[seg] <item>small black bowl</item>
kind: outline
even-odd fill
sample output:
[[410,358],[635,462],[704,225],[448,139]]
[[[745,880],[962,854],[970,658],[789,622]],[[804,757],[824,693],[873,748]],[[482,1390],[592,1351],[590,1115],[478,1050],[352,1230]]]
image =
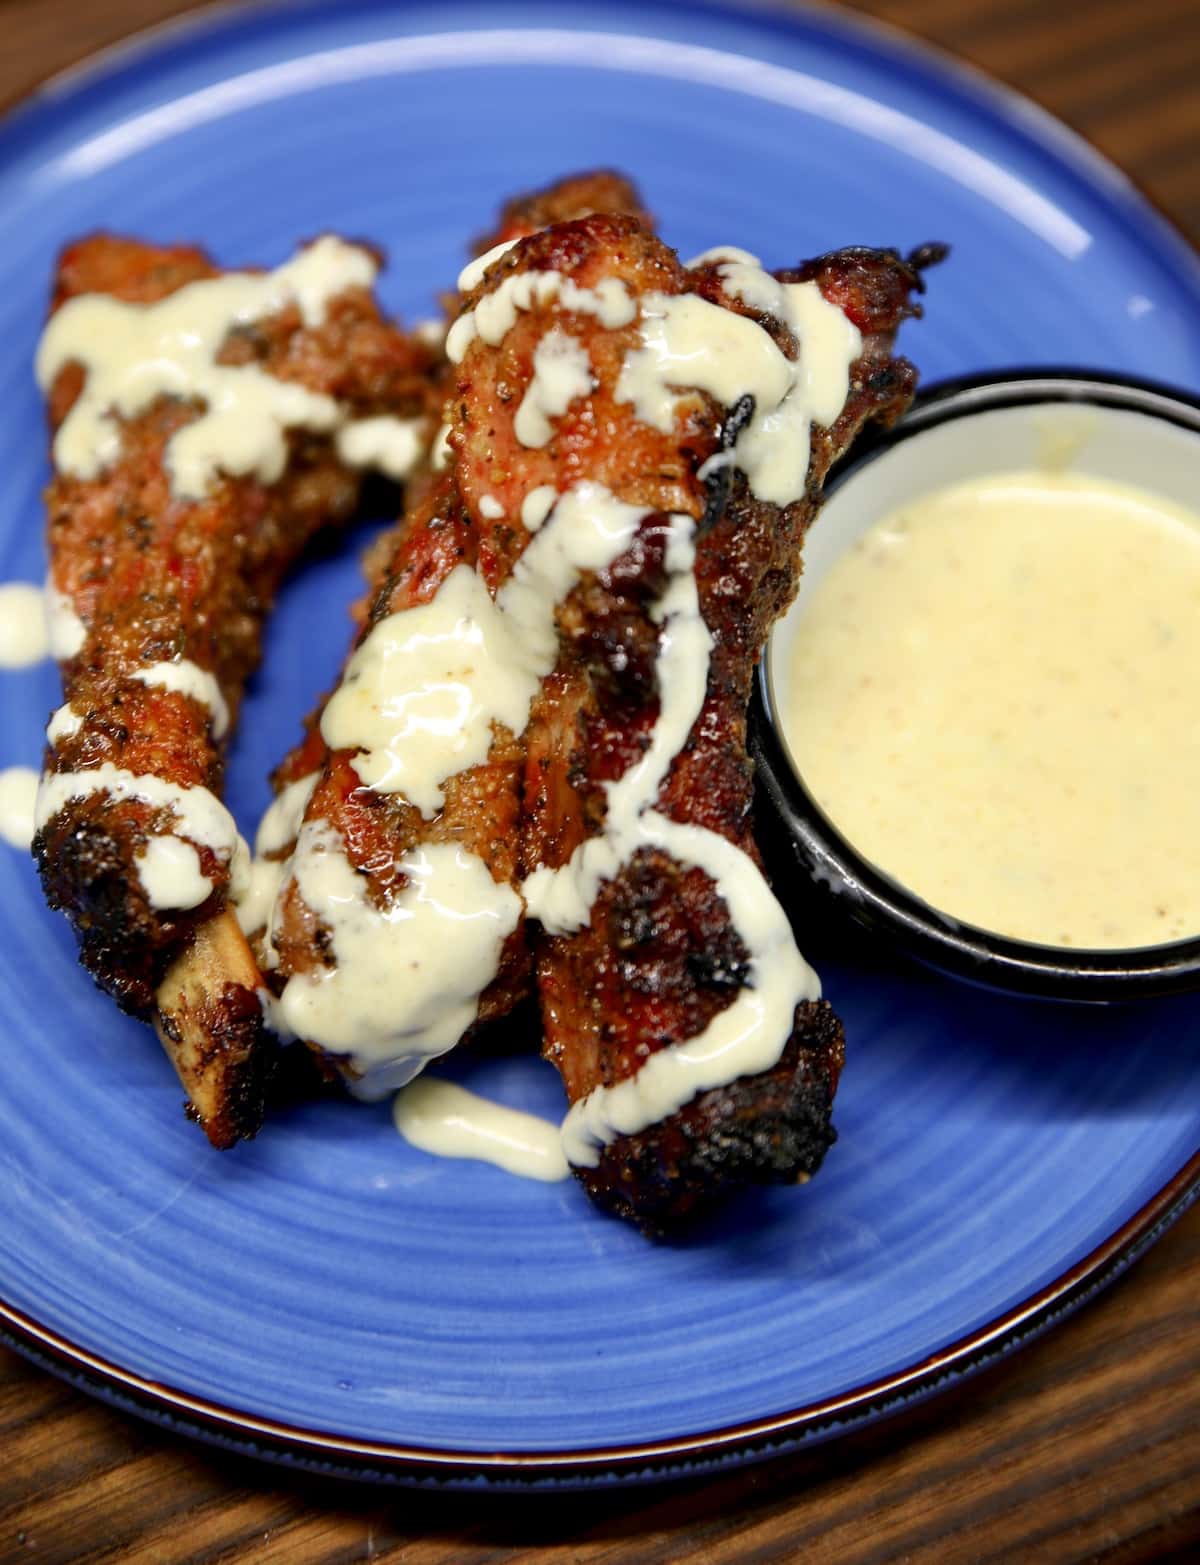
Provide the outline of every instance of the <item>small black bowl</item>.
[[[986,473],[1032,467],[1056,447],[1057,463],[1149,489],[1194,507],[1200,490],[1200,401],[1166,386],[1069,369],[1039,369],[950,381],[929,387],[893,430],[867,437],[832,476],[827,488],[829,504],[809,535],[801,596],[792,612],[803,611],[803,584],[816,581],[830,562],[884,512],[922,493]],[[790,854],[794,866],[832,909],[938,971],[1001,991],[1072,1001],[1109,1002],[1190,990],[1200,986],[1200,938],[1131,949],[1077,949],[1022,941],[956,920],[936,909],[861,856],[817,805],[805,787],[774,717],[771,638],[762,660],[750,711],[750,748],[758,768],[760,800],[773,850]],[[787,871],[776,861],[771,866],[778,885]]]

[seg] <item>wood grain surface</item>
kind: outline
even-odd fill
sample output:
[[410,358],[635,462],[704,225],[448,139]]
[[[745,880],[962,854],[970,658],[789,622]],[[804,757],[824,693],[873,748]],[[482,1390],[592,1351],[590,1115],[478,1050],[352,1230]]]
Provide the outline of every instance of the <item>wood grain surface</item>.
[[[1200,1560],[1200,1210],[1193,1210],[1125,1277],[1095,1303],[1027,1349],[942,1398],[844,1442],[705,1482],[559,1498],[509,1499],[386,1492],[299,1476],[211,1451],[109,1410],[0,1348],[0,1562],[255,1562],[303,1565],[366,1560],[422,1565],[590,1565],[594,1562],[838,1561],[842,1565],[894,1560],[1063,1562]],[[885,19],[964,57],[1033,96],[1108,152],[1196,242],[1200,225],[1200,0],[859,0],[854,9]],[[188,10],[187,0],[0,0],[0,103],[128,31]]]

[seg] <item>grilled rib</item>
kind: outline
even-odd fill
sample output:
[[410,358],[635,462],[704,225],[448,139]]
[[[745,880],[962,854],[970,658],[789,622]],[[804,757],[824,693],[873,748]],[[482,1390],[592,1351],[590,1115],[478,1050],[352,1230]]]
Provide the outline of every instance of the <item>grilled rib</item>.
[[[669,435],[640,421],[630,403],[614,396],[621,365],[640,342],[636,323],[611,329],[554,301],[521,313],[498,345],[474,340],[462,360],[453,407],[458,484],[481,535],[480,558],[493,591],[508,577],[530,539],[512,520],[529,490],[548,483],[561,492],[585,477],[649,512],[629,550],[609,568],[584,579],[559,610],[560,661],[535,700],[526,739],[522,873],[563,867],[580,844],[604,829],[605,789],[642,756],[660,707],[655,672],[661,629],[651,613],[662,588],[668,515],[683,513],[699,524],[695,570],[701,610],[713,642],[704,707],[660,792],[656,809],[671,820],[706,827],[757,860],[750,820],[752,773],[745,749],[745,714],[753,665],[769,626],[795,594],[802,538],[816,510],[826,470],[868,420],[895,419],[911,398],[916,372],[891,354],[892,339],[933,251],[906,261],[890,251],[849,250],[820,258],[779,281],[811,281],[862,330],[863,344],[844,409],[828,430],[815,429],[805,495],[786,507],[756,501],[736,467],[705,464],[731,447],[747,408],[725,409],[700,392],[682,400]],[[582,931],[539,938],[537,964],[546,1056],[559,1068],[571,1103],[637,1075],[651,1054],[698,1035],[744,986],[747,952],[712,879],[658,851],[642,850],[603,884]],[[653,1230],[740,1184],[797,1180],[815,1171],[833,1137],[829,1116],[844,1052],[840,1025],[826,1002],[803,1001],[775,1067],[703,1093],[652,1127],[608,1142],[594,1167],[575,1170],[598,1204]],[[618,277],[635,299],[692,292],[738,314],[753,313],[726,290],[716,262],[687,273],[670,251],[634,221],[593,217],[536,235],[496,261],[465,307],[473,307],[519,272],[554,270],[585,288]],[[558,420],[549,444],[532,450],[515,437],[514,413],[531,378],[534,351],[546,331],[559,323],[586,348],[596,385]],[[797,351],[785,324],[768,316],[755,317],[790,357]],[[505,521],[490,524],[479,505],[485,493],[499,498]]]
[[[398,862],[423,844],[456,843],[483,861],[496,883],[517,881],[521,781],[525,752],[520,736],[499,731],[485,764],[465,770],[447,781],[445,804],[429,821],[401,794],[379,794],[363,787],[353,767],[354,751],[329,752],[321,733],[322,707],[309,719],[305,738],[277,769],[272,781],[277,792],[315,773],[319,777],[304,813],[304,821],[325,823],[338,835],[350,865],[365,879],[373,905],[386,911],[409,883]],[[457,565],[475,567],[491,588],[495,524],[480,527],[459,496],[456,461],[452,455],[443,472],[425,475],[396,527],[374,545],[368,567],[368,595],[355,642],[359,646],[381,621],[431,600]],[[635,188],[620,176],[604,171],[572,176],[506,203],[493,230],[475,243],[479,255],[562,220],[596,212],[630,214],[632,223],[649,223]],[[337,964],[320,917],[306,903],[294,874],[281,885],[272,930],[271,983],[281,990],[292,977],[328,973]],[[496,976],[479,997],[476,1021],[483,1025],[506,1014],[529,991],[531,960],[523,923],[507,939]],[[356,1073],[343,1057],[330,1056],[318,1041],[309,1040],[315,1052],[354,1082]],[[452,425],[454,376],[444,365],[438,376]],[[287,859],[295,840],[275,850],[276,859]]]
[[[275,483],[222,475],[199,500],[175,495],[164,457],[168,441],[200,413],[194,403],[164,395],[137,416],[117,418],[120,454],[105,470],[87,479],[56,471],[47,493],[51,580],[87,628],[83,644],[63,663],[64,695],[78,721],[46,754],[49,774],[89,771],[103,765],[220,795],[225,753],[208,708],[189,694],[138,681],[139,668],[186,659],[214,677],[232,722],[246,677],[258,661],[261,626],[283,575],[317,530],[350,517],[359,499],[360,475],[340,460],[329,437],[292,431],[285,470]],[[65,803],[40,829],[33,845],[48,900],[68,915],[80,939],[82,963],[125,1010],[152,1017],[163,982],[161,1035],[189,1093],[192,1111],[217,1146],[253,1132],[261,1115],[262,1079],[269,1062],[256,995],[257,969],[226,905],[230,868],[225,858],[197,844],[198,861],[212,894],[190,911],[151,907],[134,863],[151,835],[179,832],[173,810],[99,791]],[[228,334],[219,362],[256,365],[274,378],[334,397],[357,417],[427,415],[430,351],[382,319],[368,289],[353,286],[331,301],[321,325],[305,325],[295,305]],[[77,296],[96,295],[151,306],[185,286],[222,275],[204,252],[98,235],[71,246],[61,257],[52,301],[55,311]],[[51,425],[57,431],[85,388],[83,367],[73,362],[59,371],[49,393]],[[195,961],[173,966],[203,930]]]

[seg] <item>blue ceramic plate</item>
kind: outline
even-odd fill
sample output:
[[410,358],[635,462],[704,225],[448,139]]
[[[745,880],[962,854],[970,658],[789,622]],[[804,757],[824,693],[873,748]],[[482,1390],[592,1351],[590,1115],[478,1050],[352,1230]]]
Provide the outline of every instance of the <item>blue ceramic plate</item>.
[[[680,1242],[656,1246],[592,1211],[576,1187],[527,1184],[480,1166],[432,1160],[400,1142],[383,1107],[324,1102],[281,1114],[254,1143],[218,1157],[180,1114],[180,1091],[150,1032],[119,1016],[78,970],[66,923],[45,912],[30,863],[0,843],[0,1167],[0,1300],[12,1336],[116,1401],[253,1450],[424,1481],[578,1482],[728,1461],[827,1434],[928,1389],[1042,1325],[1129,1259],[1186,1200],[1200,1174],[1200,1002],[1083,1011],[1003,1000],[810,937],[851,1043],[837,1117],[842,1138],[811,1187],[767,1193]],[[843,243],[954,242],[954,258],[931,278],[927,320],[904,329],[927,378],[1022,363],[1077,362],[1200,387],[1200,283],[1194,258],[1117,174],[1039,112],[905,43],[827,12],[786,14],[644,1],[637,4],[297,4],[221,12],[151,36],[53,84],[0,126],[0,578],[40,579],[44,427],[30,367],[56,248],[99,224],[163,239],[203,239],[225,263],[272,262],[325,226],[381,240],[391,254],[384,298],[408,318],[428,314],[502,196],[568,170],[606,162],[630,170],[684,255],[730,239],[779,264]],[[232,766],[232,806],[252,823],[266,799],[265,775],[341,657],[357,567],[350,547],[295,581],[275,622]],[[0,764],[38,764],[41,726],[58,697],[53,670],[0,674]],[[528,1038],[460,1072],[502,1099],[556,1114],[560,1090]]]

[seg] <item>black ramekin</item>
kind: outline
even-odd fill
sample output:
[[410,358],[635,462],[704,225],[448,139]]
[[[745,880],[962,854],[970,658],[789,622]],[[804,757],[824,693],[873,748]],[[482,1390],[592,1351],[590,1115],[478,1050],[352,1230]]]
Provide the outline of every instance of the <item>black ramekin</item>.
[[[791,855],[791,862],[770,865],[777,885],[794,870],[830,908],[915,958],[945,973],[999,990],[1061,1000],[1107,1002],[1185,991],[1200,986],[1200,936],[1172,943],[1128,949],[1099,950],[1036,944],[993,933],[943,914],[861,856],[815,803],[792,761],[776,721],[772,692],[771,645],[769,641],[758,674],[750,711],[750,748],[758,769],[760,804],[774,851]],[[1194,507],[1200,500],[1200,400],[1168,386],[1074,369],[1032,369],[949,381],[930,386],[893,430],[868,436],[830,478],[826,497],[848,496],[852,484],[866,490],[865,475],[899,447],[954,423],[976,475],[994,471],[986,430],[1018,426],[1020,413],[980,423],[981,416],[1004,410],[1025,410],[1024,422],[1080,419],[1067,406],[1096,410],[1096,420],[1118,423],[1121,444],[1137,437],[1138,419],[1111,419],[1111,410],[1169,424],[1196,437]],[[1161,473],[1149,458],[1145,470],[1124,479],[1162,493]],[[840,547],[821,517],[810,535],[830,558]],[[873,505],[868,518],[845,537],[847,544],[883,512]],[[939,449],[950,450],[957,432],[938,435]],[[876,469],[874,488],[886,487],[887,469]],[[934,475],[925,491],[955,480]],[[1200,865],[1200,846],[1181,843],[1181,851],[1195,851]],[[955,473],[968,477],[965,455]]]

